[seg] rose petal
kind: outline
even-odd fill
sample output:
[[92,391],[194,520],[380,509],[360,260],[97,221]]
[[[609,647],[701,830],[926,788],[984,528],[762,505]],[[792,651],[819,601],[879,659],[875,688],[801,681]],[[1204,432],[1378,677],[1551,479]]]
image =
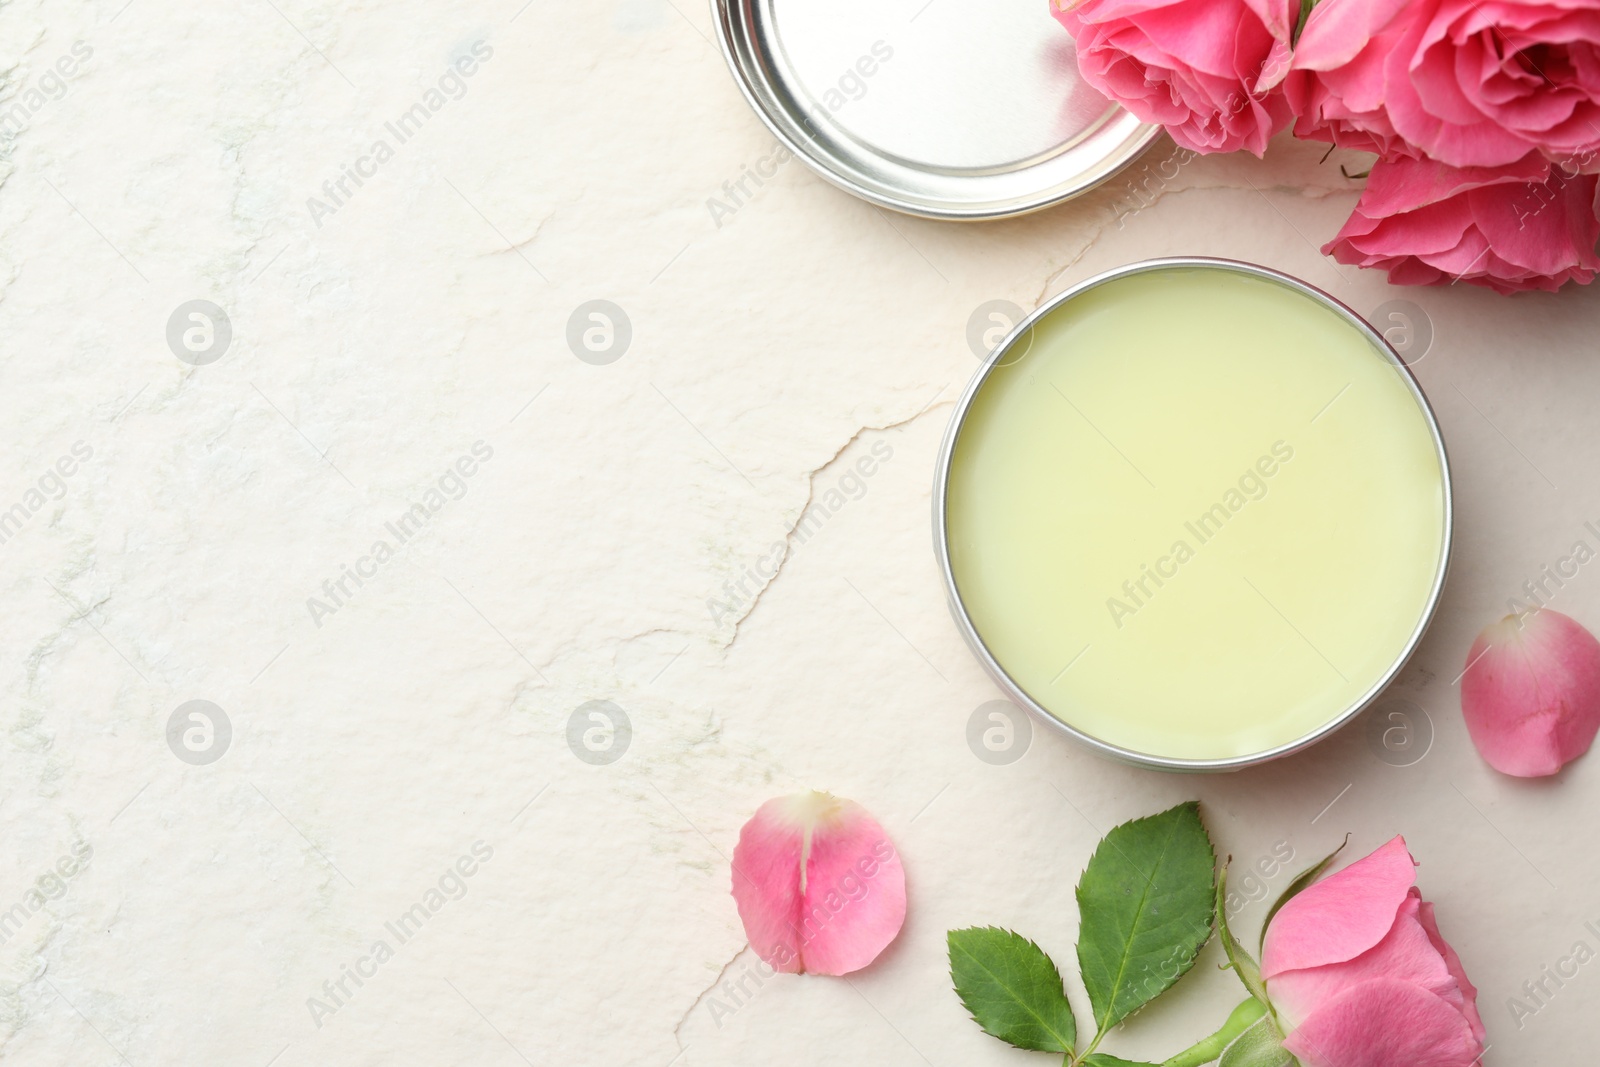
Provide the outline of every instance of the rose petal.
[[1244,149],[1261,156],[1271,136],[1288,126],[1293,118],[1288,102],[1278,88],[1289,68],[1289,37],[1295,5],[1288,0],[1051,0],[1050,12],[1075,39],[1078,65],[1083,81],[1118,103],[1143,122],[1163,125],[1178,145],[1203,153]]
[[1508,166],[1458,168],[1423,158],[1379,158],[1351,218],[1323,251],[1343,263],[1387,270],[1394,284],[1440,284],[1457,281],[1491,287],[1504,294],[1532,288],[1554,291],[1569,281],[1590,284],[1600,267],[1595,248],[1600,232],[1594,201],[1600,188],[1594,175],[1554,170],[1544,157],[1530,153]]
[[[1582,0],[1324,0],[1315,4],[1296,45],[1286,93],[1296,113],[1296,135],[1375,152],[1383,157],[1422,156],[1456,167],[1491,167],[1511,164],[1531,150],[1571,167],[1586,168],[1600,150],[1600,10]],[[1492,273],[1479,282],[1498,288],[1524,287]],[[1549,289],[1552,278],[1535,272],[1531,286]]]
[[1443,938],[1436,923],[1433,905],[1425,900],[1419,907],[1418,919],[1436,950],[1440,952],[1447,968],[1464,997],[1463,1010],[1476,1041],[1482,1042],[1486,1035],[1486,1030],[1476,1005],[1477,989],[1467,976],[1457,953]]
[[1461,1008],[1466,999],[1442,952],[1419,917],[1424,904],[1414,886],[1404,899],[1391,929],[1374,947],[1347,961],[1276,974],[1272,979],[1270,990],[1271,1001],[1280,1018],[1292,1029],[1304,1022],[1319,1005],[1334,1001],[1350,989],[1378,978],[1398,979],[1427,990]]
[[1385,217],[1444,202],[1474,189],[1504,184],[1528,184],[1544,182],[1550,177],[1549,162],[1533,152],[1513,164],[1491,168],[1453,168],[1422,160],[1398,159],[1373,168],[1361,201],[1362,213],[1372,217]]
[[1341,0],[1313,6],[1295,50],[1294,64],[1297,69],[1328,71],[1339,69],[1354,60],[1367,43],[1405,9],[1410,0]]
[[1268,981],[1287,971],[1348,961],[1374,947],[1390,932],[1415,880],[1415,864],[1402,838],[1397,836],[1373,853],[1329,877],[1320,880],[1290,899],[1274,916],[1264,936],[1261,973]]
[[1286,1037],[1283,1045],[1306,1067],[1473,1067],[1481,1056],[1484,1032],[1476,1006],[1477,991],[1466,977],[1458,957],[1439,933],[1432,911],[1413,884],[1415,862],[1398,836],[1376,852],[1296,895],[1275,914],[1267,930],[1262,960],[1267,993]]
[[1482,630],[1469,652],[1461,692],[1462,710],[1470,736],[1485,761],[1505,774],[1526,777],[1550,775],[1588,750],[1600,726],[1600,643],[1579,622],[1547,608],[1520,615],[1510,615]]
[[843,975],[870,964],[899,933],[906,913],[904,873],[900,858],[880,825],[857,803],[818,791],[768,800],[743,827],[733,857],[733,895],[750,944],[762,959],[781,972]]
[[1425,989],[1400,980],[1379,977],[1354,988],[1335,1001],[1321,1007],[1283,1042],[1305,1067],[1471,1067],[1479,1062],[1483,1047],[1458,1009]]

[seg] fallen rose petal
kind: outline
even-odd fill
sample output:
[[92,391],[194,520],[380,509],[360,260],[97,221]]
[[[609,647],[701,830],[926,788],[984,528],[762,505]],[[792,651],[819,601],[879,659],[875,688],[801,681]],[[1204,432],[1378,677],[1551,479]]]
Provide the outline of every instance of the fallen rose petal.
[[1547,608],[1508,617],[1483,629],[1471,648],[1462,680],[1461,708],[1471,737],[1484,760],[1505,774],[1526,777],[1550,775],[1588,750],[1600,727],[1600,641],[1575,620]]
[[868,966],[893,940],[903,925],[906,908],[904,873],[898,853],[877,821],[855,802],[816,791],[768,800],[743,827],[733,857],[733,895],[750,944],[764,961],[780,972],[842,975]]

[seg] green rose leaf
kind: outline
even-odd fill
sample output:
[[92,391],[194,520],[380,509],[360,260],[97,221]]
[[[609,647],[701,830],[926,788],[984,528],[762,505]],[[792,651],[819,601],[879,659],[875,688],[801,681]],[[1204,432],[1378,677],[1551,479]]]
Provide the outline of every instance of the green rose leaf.
[[1086,1057],[1080,1062],[1085,1067],[1160,1067],[1160,1065],[1149,1063],[1145,1061],[1129,1061],[1109,1054],[1096,1052]]
[[1227,865],[1225,863],[1218,876],[1215,897],[1215,918],[1219,938],[1231,966],[1252,997],[1265,1004],[1269,1001],[1257,961],[1242,947],[1232,933],[1227,923],[1226,900]]
[[1349,835],[1347,834],[1344,842],[1326,857],[1294,878],[1271,906],[1263,922],[1260,942],[1264,944],[1265,933],[1273,918],[1288,901],[1315,882],[1332,864],[1339,854],[1348,843]]
[[1213,875],[1215,855],[1199,814],[1198,803],[1190,801],[1151,817],[1134,820],[1114,828],[1100,843],[1082,875],[1076,891],[1080,914],[1078,956],[1081,974],[1090,998],[1097,1030],[1101,1034],[1174,984],[1192,965],[1211,933],[1214,908]]
[[1266,1015],[1231,1042],[1223,1052],[1216,1067],[1290,1067],[1298,1061],[1282,1047],[1283,1037],[1274,1024],[1271,1015]]
[[1075,1023],[1056,964],[1036,944],[1015,933],[991,926],[949,931],[947,938],[952,980],[961,1002],[984,1031],[1021,1049],[1067,1053],[1072,1051],[1076,1036]]

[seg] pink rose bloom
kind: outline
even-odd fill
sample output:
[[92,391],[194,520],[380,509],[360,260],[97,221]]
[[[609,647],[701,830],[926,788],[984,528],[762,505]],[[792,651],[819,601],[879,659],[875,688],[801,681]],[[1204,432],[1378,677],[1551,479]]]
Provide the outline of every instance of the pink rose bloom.
[[1503,294],[1529,289],[1554,291],[1569,280],[1588,285],[1600,264],[1594,250],[1600,231],[1595,202],[1597,179],[1594,175],[1553,173],[1549,163],[1533,154],[1508,167],[1458,169],[1426,160],[1403,158],[1376,162],[1353,214],[1333,240],[1321,250],[1342,263],[1386,270],[1391,283],[1409,285],[1449,284],[1458,281],[1490,287]]
[[1580,169],[1591,163],[1600,147],[1600,7],[1571,0],[1325,0],[1315,6],[1298,41],[1285,90],[1297,116],[1296,135],[1387,155],[1405,150],[1460,167],[1507,165],[1535,150]]
[[1416,153],[1397,133],[1385,109],[1385,64],[1404,34],[1414,23],[1416,10],[1430,6],[1427,0],[1325,0],[1314,7],[1296,45],[1290,71],[1283,82],[1285,95],[1296,117],[1294,132],[1299,138],[1318,140],[1387,157]]
[[1294,896],[1273,917],[1265,934],[1261,971],[1288,1049],[1306,1067],[1472,1067],[1483,1053],[1485,1030],[1476,1007],[1476,990],[1463,971],[1460,959],[1439,933],[1431,905],[1423,901],[1414,883],[1416,865],[1402,838],[1396,837],[1373,853]]
[[1292,116],[1279,86],[1288,69],[1289,39],[1294,19],[1289,0],[1051,0],[1052,13],[1075,37],[1079,70],[1085,80],[1143,122],[1162,125],[1179,145],[1199,153],[1226,152],[1244,148],[1260,157],[1272,135],[1287,126]]

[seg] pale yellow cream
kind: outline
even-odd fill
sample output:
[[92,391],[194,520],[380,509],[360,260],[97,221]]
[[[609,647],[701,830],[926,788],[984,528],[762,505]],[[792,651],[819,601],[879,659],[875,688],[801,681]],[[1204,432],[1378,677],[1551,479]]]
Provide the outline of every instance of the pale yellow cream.
[[1074,297],[1041,321],[1026,352],[990,374],[965,417],[952,455],[946,511],[951,565],[959,594],[982,641],[1007,674],[1038,703],[1071,727],[1130,752],[1178,760],[1226,760],[1265,752],[1312,734],[1369,693],[1401,657],[1423,621],[1445,550],[1446,510],[1443,467],[1427,418],[1400,372],[1362,334],[1324,305],[1279,283],[1217,268],[1188,267],[1126,276]]

